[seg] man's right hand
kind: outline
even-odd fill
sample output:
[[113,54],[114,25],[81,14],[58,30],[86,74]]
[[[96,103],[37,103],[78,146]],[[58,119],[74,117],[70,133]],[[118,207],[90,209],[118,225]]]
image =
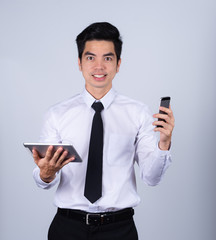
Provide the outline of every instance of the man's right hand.
[[37,165],[40,169],[40,177],[44,182],[49,183],[55,179],[55,175],[57,171],[58,171],[67,164],[75,159],[75,156],[70,158],[66,160],[65,159],[68,153],[69,152],[65,151],[62,154],[63,149],[62,147],[58,148],[59,149],[55,151],[57,152],[53,152],[53,146],[49,146],[49,147],[44,158],[41,158],[38,153],[34,148],[32,151],[34,160]]

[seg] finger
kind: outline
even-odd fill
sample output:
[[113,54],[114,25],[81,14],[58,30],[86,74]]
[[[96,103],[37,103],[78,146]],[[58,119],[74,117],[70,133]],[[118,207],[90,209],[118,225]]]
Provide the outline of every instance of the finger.
[[170,123],[171,121],[174,125],[175,120],[172,109],[171,110],[171,106],[169,106],[169,109],[166,109],[166,112],[170,119]]
[[159,109],[160,110],[164,112],[171,117],[173,116],[173,113],[171,107],[168,108],[160,106]]
[[56,163],[62,154],[63,148],[61,147],[59,147],[55,152],[51,160],[52,162]]
[[46,152],[45,157],[46,159],[50,160],[52,158],[53,154],[53,146],[49,146]]
[[156,132],[158,132],[162,133],[168,137],[170,137],[172,132],[169,130],[163,127],[157,127],[153,130]]
[[158,113],[160,114],[154,114],[158,117],[156,118],[162,119],[167,123],[171,125],[173,128],[175,124],[175,119],[174,118],[172,110],[171,112],[170,112],[167,114],[162,114]]
[[167,114],[163,114],[159,113],[158,114],[154,114],[153,118],[154,116],[154,118],[163,119],[164,121],[169,123],[171,120],[171,119]]
[[61,165],[61,164],[67,162],[65,161],[70,162],[75,160],[75,155],[71,156],[73,157],[67,158],[68,153],[69,152],[65,151],[63,153],[57,161],[57,163]]
[[175,121],[174,116],[173,118],[173,114],[172,116],[166,114],[162,114],[158,113],[159,114],[154,114],[153,117],[158,118],[160,122],[160,119],[162,119],[167,123],[171,125],[173,127],[174,127]]
[[165,123],[164,121],[155,121],[151,124],[154,126],[159,126],[164,127]]
[[32,152],[35,163],[38,165],[38,161],[40,160],[40,157],[37,151],[38,150],[33,149]]
[[72,157],[67,159],[62,162],[61,167],[61,168],[68,164],[69,163],[75,160],[75,156]]
[[168,113],[172,111],[171,108],[168,108],[161,106],[160,105],[159,110],[160,110],[164,112]]
[[[163,129],[168,130],[172,131],[172,126],[171,125],[166,123],[167,122],[161,121],[156,121],[152,123],[154,124],[153,125],[157,127],[155,128],[165,128]],[[158,127],[159,126],[161,127]]]
[[[166,122],[162,121],[155,121],[151,124],[155,126],[156,126],[156,128],[164,128],[164,129],[169,131],[172,132],[174,127],[175,126],[171,123]],[[157,126],[162,126],[160,127]]]
[[59,165],[63,164],[61,163],[65,161],[68,154],[68,150],[67,152],[66,150],[60,154],[58,159],[56,160],[56,164]]

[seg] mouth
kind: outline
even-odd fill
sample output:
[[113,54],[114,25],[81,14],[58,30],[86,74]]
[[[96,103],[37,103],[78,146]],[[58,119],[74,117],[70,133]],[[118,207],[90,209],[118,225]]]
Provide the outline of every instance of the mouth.
[[107,75],[108,74],[93,74],[92,76],[97,80],[104,80]]

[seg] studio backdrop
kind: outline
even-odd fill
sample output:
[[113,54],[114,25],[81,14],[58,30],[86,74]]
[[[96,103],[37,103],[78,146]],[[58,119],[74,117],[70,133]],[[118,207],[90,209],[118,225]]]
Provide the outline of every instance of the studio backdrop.
[[216,192],[215,183],[216,152],[215,141],[216,98],[215,93],[216,83],[216,3],[212,0],[179,0],[175,1],[165,0],[104,1],[94,0],[90,1],[60,0],[0,0],[0,77],[1,81],[0,96],[0,240],[45,240],[50,223],[56,211],[53,202],[55,188],[48,191],[37,188],[32,177],[32,172],[35,166],[33,159],[23,146],[23,142],[32,142],[38,140],[45,112],[52,105],[81,92],[84,87],[84,80],[78,68],[78,58],[75,40],[78,33],[91,23],[99,21],[107,21],[117,26],[121,33],[123,41],[122,66],[114,81],[114,88],[120,93],[146,103],[151,109],[152,113],[158,112],[159,101],[161,96],[172,96],[171,104],[176,120],[171,150],[173,162],[162,182],[156,187],[148,187],[140,180],[138,167],[136,166],[137,187],[142,201],[135,209],[135,220],[141,240],[214,240],[216,236],[215,224],[216,220],[215,213]]

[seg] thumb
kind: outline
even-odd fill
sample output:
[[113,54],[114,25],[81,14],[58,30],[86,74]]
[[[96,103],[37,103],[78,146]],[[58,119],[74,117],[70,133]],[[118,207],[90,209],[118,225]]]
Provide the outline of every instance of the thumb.
[[34,160],[37,165],[38,165],[38,163],[40,159],[40,157],[38,153],[34,148],[32,151]]

